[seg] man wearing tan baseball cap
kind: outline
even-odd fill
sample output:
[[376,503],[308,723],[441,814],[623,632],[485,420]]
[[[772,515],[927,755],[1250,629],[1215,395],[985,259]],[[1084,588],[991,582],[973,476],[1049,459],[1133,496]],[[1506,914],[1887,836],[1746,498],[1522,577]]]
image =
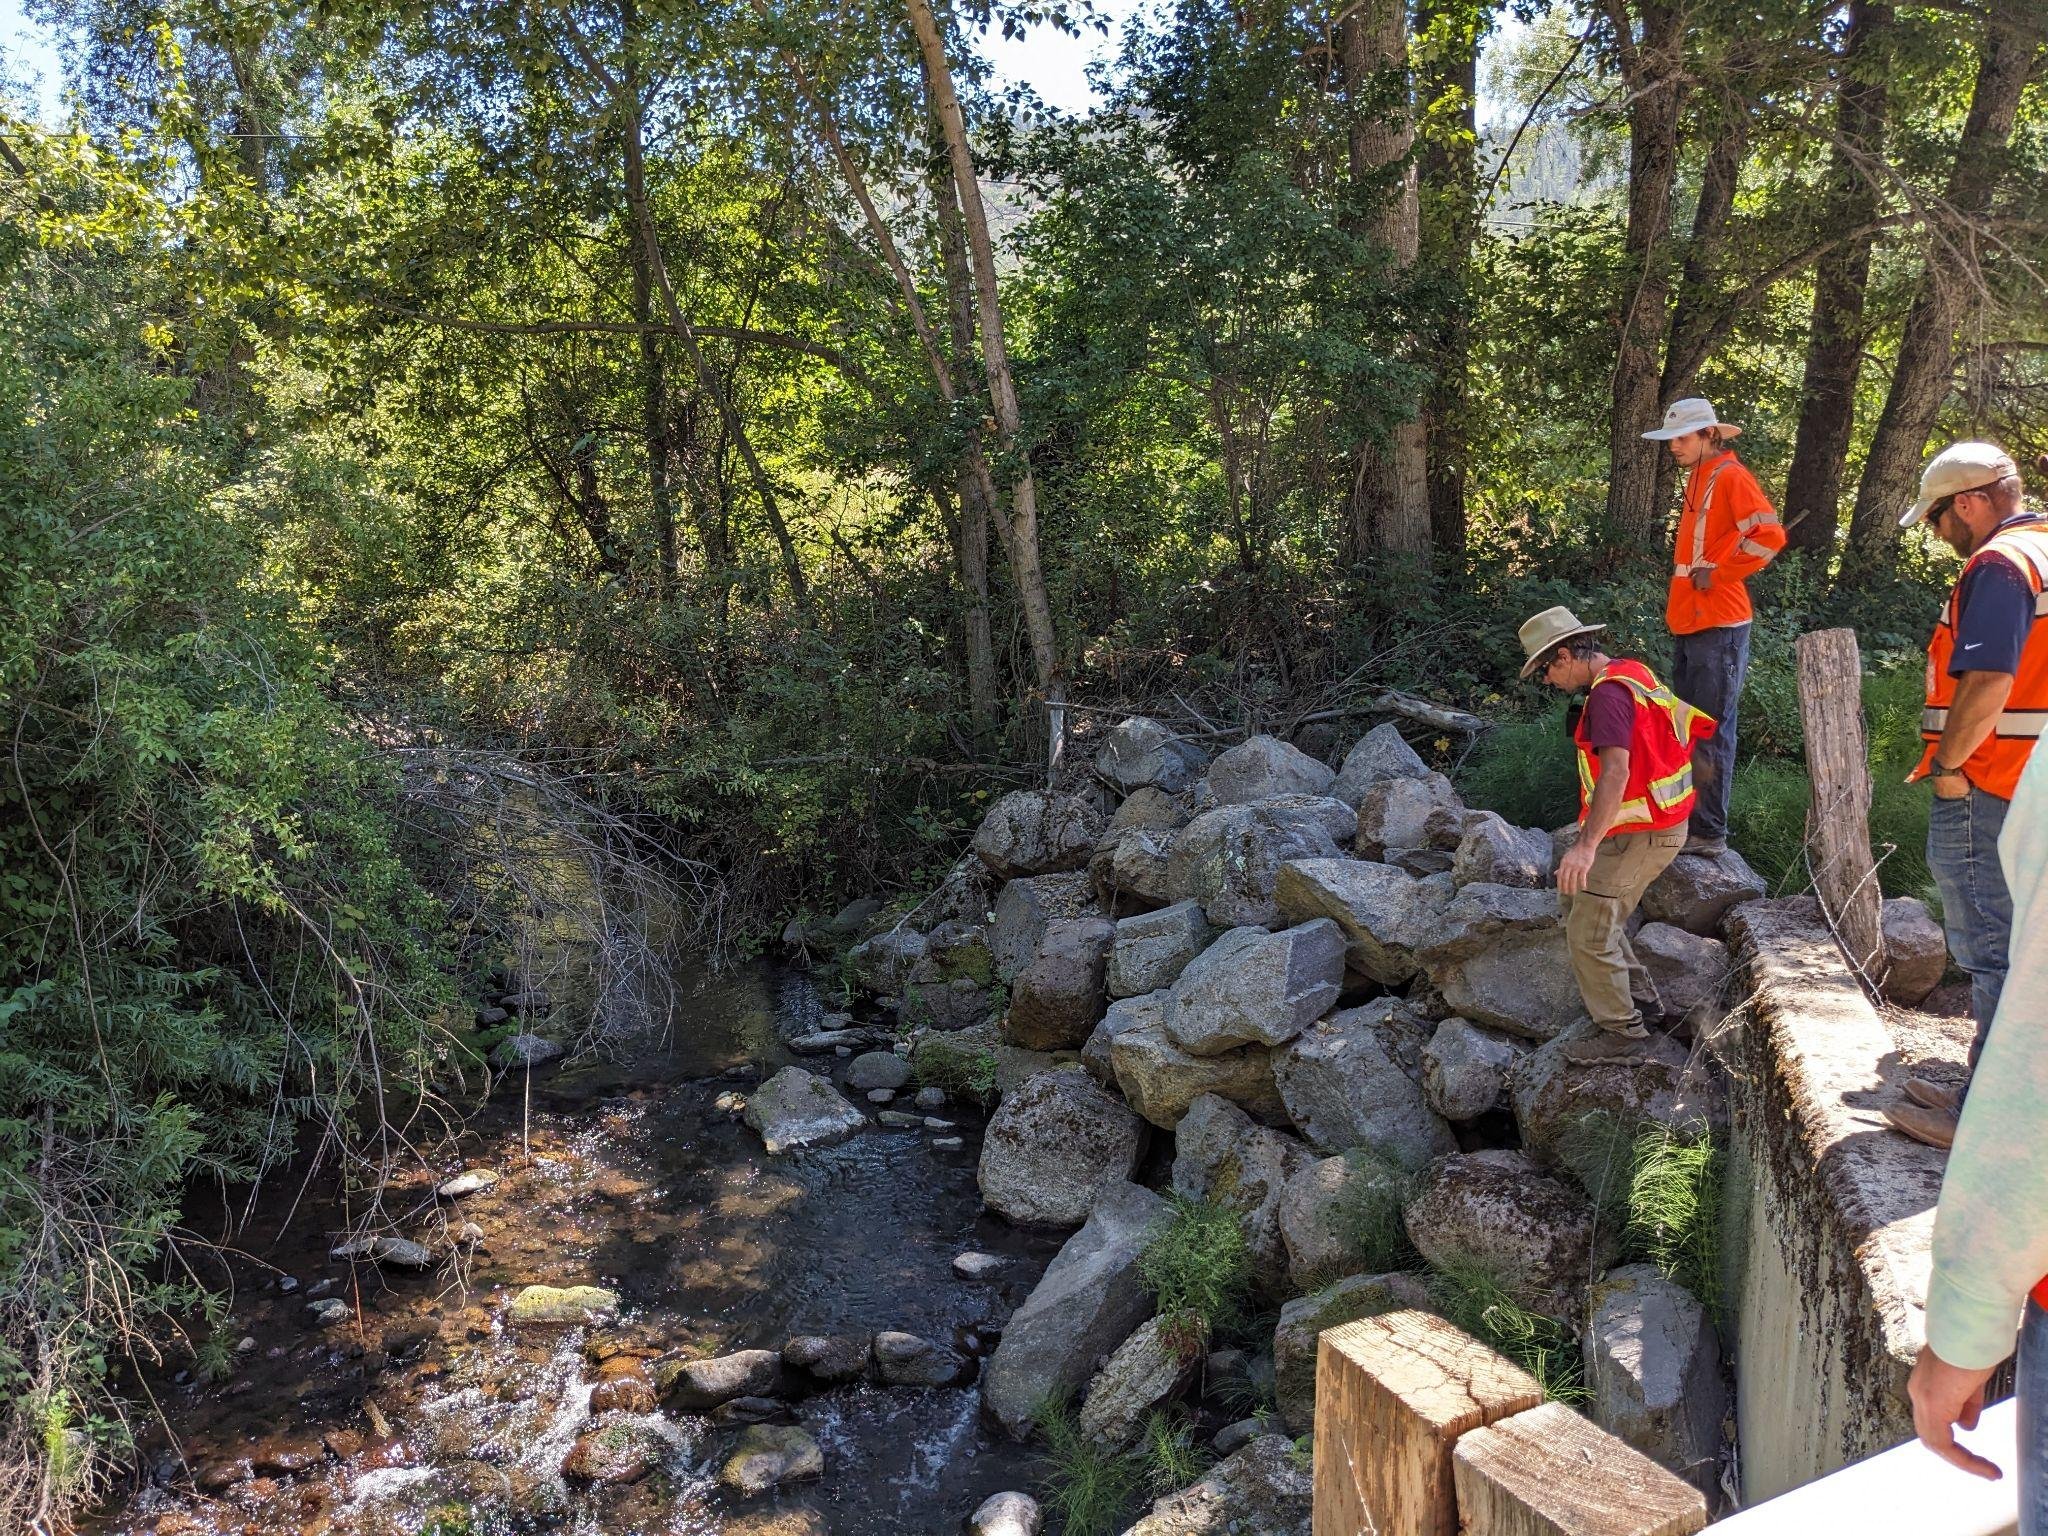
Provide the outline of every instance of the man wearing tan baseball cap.
[[1587,696],[1568,721],[1580,768],[1581,816],[1577,840],[1558,862],[1557,879],[1570,963],[1589,1016],[1600,1033],[1566,1047],[1567,1058],[1580,1062],[1633,1055],[1649,1037],[1643,1006],[1662,1012],[1655,983],[1630,946],[1625,924],[1649,886],[1681,852],[1696,797],[1692,767],[1694,744],[1712,734],[1715,722],[1665,687],[1642,662],[1609,657],[1600,638],[1606,626],[1581,622],[1567,607],[1552,607],[1526,621],[1518,631],[1526,660],[1520,672],[1570,695],[1583,690]]
[[[1926,858],[1942,900],[1949,950],[1970,979],[1976,1032],[1967,1059],[1975,1070],[2007,976],[2013,903],[1996,848],[2015,789],[2048,720],[2048,626],[2038,621],[2048,602],[2048,521],[2022,506],[2022,480],[2012,457],[1996,444],[1972,441],[1951,445],[1926,465],[1917,499],[1899,520],[1903,528],[1924,524],[1965,560],[1929,642],[1922,734],[1927,746],[1909,781],[1927,780],[1933,793]],[[1915,1139],[1944,1149],[1951,1143],[1966,1088],[1913,1077],[1904,1086],[1909,1103],[1885,1111],[1892,1126]]]

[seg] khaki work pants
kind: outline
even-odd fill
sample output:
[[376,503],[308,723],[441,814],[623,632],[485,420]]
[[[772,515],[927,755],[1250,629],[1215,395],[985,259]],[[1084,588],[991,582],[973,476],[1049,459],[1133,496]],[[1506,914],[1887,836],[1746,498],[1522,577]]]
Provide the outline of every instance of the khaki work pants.
[[1673,862],[1688,836],[1686,822],[1668,829],[1607,835],[1598,846],[1584,892],[1560,897],[1571,965],[1589,1016],[1603,1030],[1620,1033],[1642,1029],[1642,1007],[1661,1008],[1655,984],[1634,953],[1624,927],[1647,889]]

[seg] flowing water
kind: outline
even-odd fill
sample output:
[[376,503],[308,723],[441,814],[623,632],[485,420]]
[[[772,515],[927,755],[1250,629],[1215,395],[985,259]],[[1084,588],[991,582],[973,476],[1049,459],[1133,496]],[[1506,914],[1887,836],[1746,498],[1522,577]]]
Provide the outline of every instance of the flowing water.
[[[328,1258],[339,1210],[291,1203],[283,1186],[236,1237],[229,1334],[242,1344],[226,1374],[208,1382],[169,1372],[146,1382],[162,1418],[140,1430],[151,1482],[97,1524],[102,1536],[299,1532],[379,1536],[529,1531],[810,1536],[954,1531],[987,1493],[1030,1484],[1030,1456],[981,1427],[975,1388],[842,1387],[789,1405],[825,1452],[824,1478],[747,1500],[718,1487],[714,1476],[737,1431],[677,1413],[603,1415],[606,1431],[639,1446],[656,1470],[629,1485],[564,1481],[562,1459],[593,1422],[590,1392],[606,1358],[778,1347],[790,1334],[907,1330],[969,1355],[984,1355],[1057,1246],[981,1212],[975,1177],[980,1119],[956,1104],[963,1150],[935,1150],[930,1132],[873,1126],[837,1147],[775,1159],[717,1099],[790,1060],[781,1042],[818,1017],[818,1001],[804,979],[759,967],[696,982],[683,1001],[673,1045],[626,1060],[536,1071],[529,1099],[516,1079],[476,1119],[456,1151],[401,1190],[426,1214],[433,1184],[468,1166],[502,1172],[496,1186],[440,1207],[450,1227],[474,1221],[484,1236],[460,1264],[408,1275]],[[617,1323],[569,1330],[507,1327],[509,1298],[528,1283],[605,1285],[623,1298]],[[951,1257],[969,1248],[1010,1259],[998,1282],[968,1283],[951,1273]],[[321,1330],[307,1318],[313,1296],[338,1296],[357,1307],[360,1322]]]

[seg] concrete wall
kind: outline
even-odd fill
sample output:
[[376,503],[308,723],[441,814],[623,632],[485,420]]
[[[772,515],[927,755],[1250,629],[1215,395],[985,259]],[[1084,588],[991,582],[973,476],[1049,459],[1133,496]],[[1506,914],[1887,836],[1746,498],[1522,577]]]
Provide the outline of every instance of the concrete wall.
[[1943,1157],[1887,1129],[1880,1113],[1904,1071],[1893,1037],[1847,971],[1811,897],[1746,903],[1727,922],[1754,994],[1715,1046],[1732,1078],[1726,1261],[1735,1353],[1744,1502],[1769,1498],[1906,1440],[1913,1432],[1904,1379],[1922,1341],[1933,1213]]

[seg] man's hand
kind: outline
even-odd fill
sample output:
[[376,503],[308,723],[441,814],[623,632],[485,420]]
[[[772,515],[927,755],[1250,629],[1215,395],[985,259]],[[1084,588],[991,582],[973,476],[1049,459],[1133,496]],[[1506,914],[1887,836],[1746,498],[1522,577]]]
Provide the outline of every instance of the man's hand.
[[1994,1368],[1964,1370],[1945,1363],[1928,1347],[1923,1347],[1907,1382],[1916,1431],[1921,1442],[1943,1459],[1965,1471],[1988,1480],[1998,1480],[2003,1476],[1999,1466],[1956,1443],[1954,1428],[1975,1429],[1983,1405],[1984,1387]]
[[1585,890],[1597,850],[1597,839],[1589,842],[1582,834],[1581,840],[1575,843],[1560,859],[1557,870],[1557,889],[1561,894],[1572,895]]
[[1716,567],[1713,562],[1694,562],[1690,572],[1690,579],[1696,590],[1705,591],[1710,589],[1713,583],[1713,574]]
[[1971,787],[1970,781],[1960,775],[1931,775],[1932,783],[1932,793],[1938,798],[1946,800],[1963,799],[1968,797]]

